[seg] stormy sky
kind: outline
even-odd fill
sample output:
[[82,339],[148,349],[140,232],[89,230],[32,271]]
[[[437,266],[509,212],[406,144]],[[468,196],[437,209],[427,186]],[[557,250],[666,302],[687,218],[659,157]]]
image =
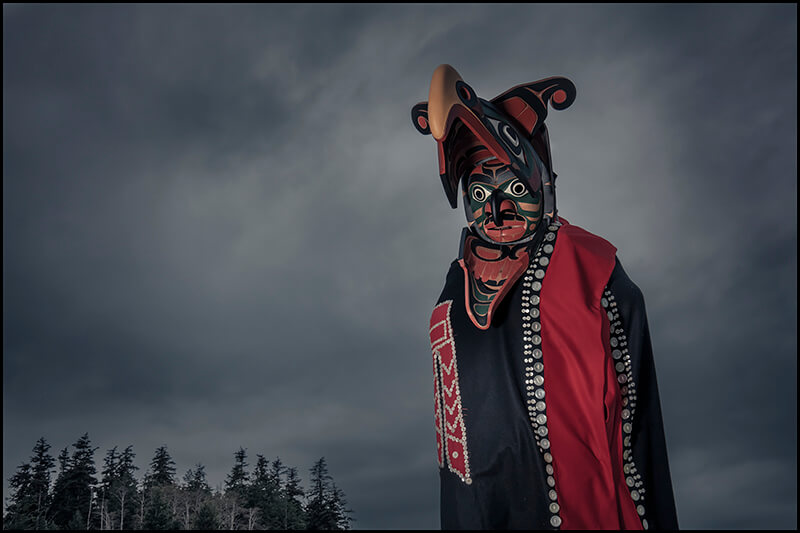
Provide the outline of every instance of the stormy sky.
[[438,491],[428,319],[456,251],[464,211],[450,209],[438,179],[435,143],[412,128],[409,109],[427,96],[431,73],[441,62],[453,65],[480,96],[489,99],[517,84],[556,75],[574,80],[578,98],[569,109],[548,116],[561,216],[613,242],[627,271],[646,297],[679,520],[683,528],[796,528],[797,494],[797,5],[199,5],[29,6],[3,5],[3,486],[42,435],[58,450],[88,431],[100,457],[111,447],[133,444],[142,473],[157,446],[168,445],[181,475],[196,462],[205,463],[212,486],[222,482],[239,447],[297,466],[305,483],[312,461],[324,455],[361,528],[438,528]]

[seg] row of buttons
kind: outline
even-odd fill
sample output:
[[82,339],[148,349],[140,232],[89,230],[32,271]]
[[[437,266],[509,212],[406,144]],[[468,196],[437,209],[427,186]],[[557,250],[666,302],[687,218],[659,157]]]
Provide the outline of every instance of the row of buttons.
[[636,390],[632,372],[631,359],[628,349],[627,340],[618,311],[617,304],[613,295],[607,287],[601,300],[601,304],[606,311],[610,325],[610,343],[612,356],[622,397],[623,462],[623,469],[625,480],[645,530],[649,527],[645,517],[644,496],[645,490],[643,481],[635,466],[633,458],[631,436],[633,428],[633,420],[636,404]]
[[551,526],[557,529],[562,523],[555,484],[554,472],[548,434],[543,369],[541,327],[539,306],[540,300],[539,294],[554,247],[554,243],[559,226],[555,224],[549,226],[542,245],[540,246],[523,279],[522,300],[523,344],[523,352],[525,367],[525,385],[527,397],[527,409],[538,447],[544,458],[547,475],[547,483],[550,488],[548,495],[550,503],[548,508],[551,514],[550,521]]

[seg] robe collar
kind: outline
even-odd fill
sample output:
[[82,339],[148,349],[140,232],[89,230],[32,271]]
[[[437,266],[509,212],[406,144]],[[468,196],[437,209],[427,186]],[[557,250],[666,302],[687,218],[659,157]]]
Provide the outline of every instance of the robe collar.
[[494,312],[529,266],[530,261],[543,241],[546,225],[540,224],[532,241],[514,245],[500,245],[483,240],[472,228],[463,228],[458,262],[464,273],[465,303],[467,314],[474,325],[481,330],[489,329]]

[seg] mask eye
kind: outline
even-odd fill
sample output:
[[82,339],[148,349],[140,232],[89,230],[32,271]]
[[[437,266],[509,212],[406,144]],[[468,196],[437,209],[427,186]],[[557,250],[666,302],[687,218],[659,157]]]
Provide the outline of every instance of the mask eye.
[[525,186],[520,180],[515,180],[506,188],[506,192],[515,197],[520,197],[524,196],[529,192]]
[[480,186],[473,186],[471,193],[472,199],[478,202],[484,202],[489,194],[486,189]]

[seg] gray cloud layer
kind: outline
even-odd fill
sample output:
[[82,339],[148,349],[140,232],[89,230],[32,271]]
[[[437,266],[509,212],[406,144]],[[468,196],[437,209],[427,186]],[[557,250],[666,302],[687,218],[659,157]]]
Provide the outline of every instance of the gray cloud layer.
[[438,182],[434,143],[412,129],[409,107],[425,98],[434,66],[450,62],[485,99],[523,82],[555,75],[570,76],[579,90],[574,106],[549,117],[561,215],[615,243],[628,273],[644,291],[649,314],[680,522],[686,528],[796,528],[797,10],[795,5],[429,5],[199,5],[37,6],[3,5],[4,481],[41,435],[60,449],[86,431],[100,447],[133,444],[143,468],[157,445],[168,444],[181,471],[201,460],[212,482],[222,482],[238,446],[305,468],[323,454],[363,528],[438,528],[438,497],[427,320],[457,247],[463,213],[449,210]]

